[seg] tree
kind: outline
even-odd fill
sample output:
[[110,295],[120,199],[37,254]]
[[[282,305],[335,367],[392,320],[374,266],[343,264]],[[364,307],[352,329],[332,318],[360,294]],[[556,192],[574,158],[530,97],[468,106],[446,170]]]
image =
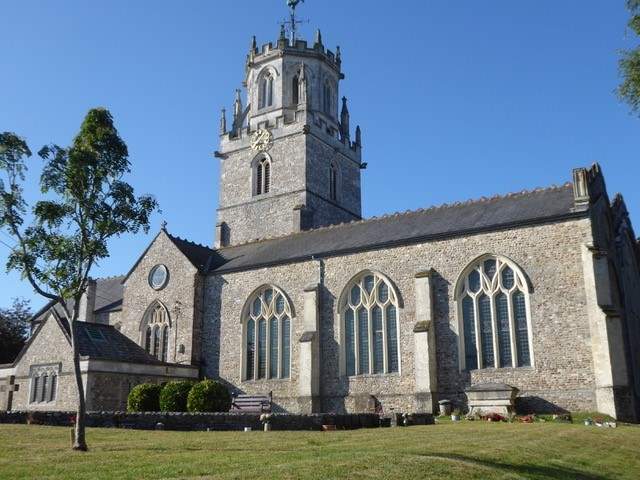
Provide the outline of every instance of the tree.
[[29,329],[29,321],[32,314],[27,300],[15,298],[11,307],[0,309],[0,364],[13,362],[16,357],[24,345],[28,335]]
[[[629,104],[633,112],[640,114],[640,46],[637,46],[635,49],[624,51],[619,63],[623,81],[618,90],[619,95],[621,99]],[[627,25],[634,31],[636,35],[640,36],[640,0],[627,0],[627,6],[633,16]]]
[[51,145],[43,147],[37,154],[45,161],[40,180],[41,198],[31,209],[32,223],[25,227],[28,206],[23,196],[22,184],[27,170],[26,159],[32,155],[25,141],[13,133],[0,133],[0,186],[0,228],[7,230],[16,243],[8,259],[7,269],[19,271],[39,295],[59,303],[69,326],[78,403],[73,450],[86,450],[85,429],[85,398],[81,375],[77,336],[77,325],[81,298],[86,290],[92,268],[102,259],[108,257],[107,240],[125,234],[149,230],[150,215],[157,209],[157,201],[147,194],[136,198],[132,187],[122,179],[130,170],[127,148],[114,126],[110,111],[98,107],[88,112],[71,146],[67,148]]

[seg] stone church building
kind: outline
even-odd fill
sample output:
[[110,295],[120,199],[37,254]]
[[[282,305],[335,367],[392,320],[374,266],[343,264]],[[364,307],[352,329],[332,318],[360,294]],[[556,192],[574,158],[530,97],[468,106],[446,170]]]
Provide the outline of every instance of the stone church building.
[[[180,238],[163,227],[125,276],[94,281],[82,301],[81,363],[89,410],[124,410],[128,392],[137,383],[209,377],[225,382],[234,393],[272,394],[276,412],[361,412],[367,410],[373,397],[383,412],[432,412],[441,398],[465,408],[469,388],[496,383],[517,387],[519,408],[531,411],[598,411],[623,419],[640,418],[640,251],[622,196],[609,197],[600,166],[574,169],[570,184],[367,219],[361,217],[362,138],[359,128],[352,129],[346,99],[339,96],[339,83],[344,77],[340,50],[328,51],[318,33],[313,43],[284,37],[259,48],[254,39],[247,57],[244,81],[246,96],[238,89],[230,123],[223,111],[220,123],[220,193],[214,246],[207,247]],[[55,305],[48,305],[34,317],[34,333],[14,364],[0,366],[0,409],[68,410],[75,406],[68,328]]]

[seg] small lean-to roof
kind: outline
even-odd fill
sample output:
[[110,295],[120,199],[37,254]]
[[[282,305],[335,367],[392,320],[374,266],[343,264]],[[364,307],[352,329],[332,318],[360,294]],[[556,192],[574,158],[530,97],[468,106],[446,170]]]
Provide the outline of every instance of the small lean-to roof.
[[397,214],[302,232],[286,236],[223,248],[216,251],[211,261],[210,272],[223,273],[307,260],[313,257],[350,253],[453,237],[562,220],[584,216],[586,211],[575,210],[573,188],[571,184],[561,186],[518,193]]
[[106,360],[130,363],[147,364],[164,364],[162,362],[148,353],[140,346],[120,332],[111,326],[99,324],[83,322],[76,322],[78,337],[78,343],[80,356],[96,360]]

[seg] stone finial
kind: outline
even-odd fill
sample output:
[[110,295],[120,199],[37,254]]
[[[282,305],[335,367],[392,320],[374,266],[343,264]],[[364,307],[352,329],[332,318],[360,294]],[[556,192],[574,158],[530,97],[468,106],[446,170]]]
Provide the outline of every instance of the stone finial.
[[227,133],[226,114],[226,109],[222,108],[221,112],[220,125],[220,135],[224,135]]
[[340,64],[341,62],[341,51],[340,46],[337,46],[336,49],[336,63]]
[[356,127],[355,142],[356,146],[361,147],[362,143],[361,142],[361,129],[359,125]]
[[247,57],[247,63],[246,68],[248,69],[250,64],[254,61],[255,57],[256,54],[258,50],[257,47],[257,43],[256,36],[254,35],[251,42],[249,53]]
[[161,230],[166,232],[167,230],[167,226],[168,224],[166,220],[163,220],[161,224]]
[[323,46],[322,41],[322,35],[320,29],[317,29],[315,36],[314,47],[315,48],[321,47]]
[[349,126],[350,117],[347,105],[347,98],[342,96],[342,106],[341,113],[340,130],[341,136],[343,140],[348,140],[350,137],[350,124]]
[[286,42],[287,40],[285,25],[284,23],[281,23],[280,28],[279,41],[282,42],[282,41]]
[[241,96],[241,90],[236,88],[236,97],[234,103],[233,124],[233,128],[235,132],[239,131],[241,127],[242,117],[242,109],[243,111]]

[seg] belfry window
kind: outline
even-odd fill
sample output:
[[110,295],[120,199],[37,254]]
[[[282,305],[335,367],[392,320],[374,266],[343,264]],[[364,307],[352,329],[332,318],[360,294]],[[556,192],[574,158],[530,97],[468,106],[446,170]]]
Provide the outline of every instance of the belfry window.
[[261,158],[259,158],[255,165],[255,195],[260,195],[264,194],[269,193],[271,184],[271,163],[269,158],[264,154]]
[[487,368],[531,367],[532,362],[530,345],[529,296],[528,284],[521,270],[513,263],[502,257],[487,255],[466,268],[458,283],[457,291],[460,335],[460,348],[463,353],[460,360],[461,368],[468,370]]
[[324,113],[332,117],[334,116],[334,111],[333,107],[334,103],[334,98],[333,90],[328,80],[324,85],[323,90],[323,109]]
[[291,326],[292,312],[288,301],[283,292],[272,286],[265,286],[258,290],[247,302],[243,321],[243,380],[277,379],[290,379],[291,347]]
[[299,101],[299,79],[298,75],[295,75],[292,80],[292,106],[294,106],[298,105]]
[[166,362],[168,357],[170,329],[168,314],[166,309],[161,303],[156,303],[146,314],[143,322],[142,339],[142,346],[146,351],[160,360]]
[[343,333],[342,338],[343,345],[342,352],[344,358],[341,363],[343,372],[348,376],[397,373],[399,369],[398,298],[393,286],[381,275],[371,272],[364,272],[351,281],[341,296],[340,307],[341,324]]
[[259,82],[259,107],[260,109],[273,106],[273,100],[274,80],[273,76],[270,72],[262,76]]

